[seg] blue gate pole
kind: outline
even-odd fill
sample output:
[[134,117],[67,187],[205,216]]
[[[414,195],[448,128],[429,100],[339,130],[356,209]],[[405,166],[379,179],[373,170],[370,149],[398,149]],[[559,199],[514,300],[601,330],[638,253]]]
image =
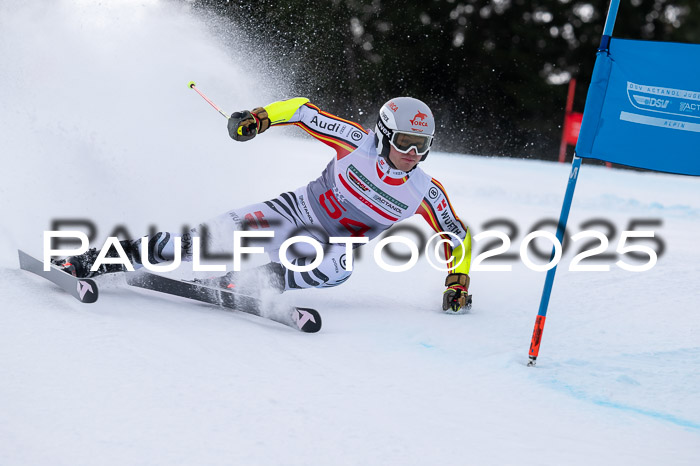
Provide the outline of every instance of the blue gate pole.
[[[529,359],[528,366],[534,366],[538,355],[550,297],[557,267],[553,266],[547,273],[532,338],[529,353]],[[574,153],[571,170],[556,232],[556,237],[561,245],[563,243],[563,239],[577,181],[582,159]],[[555,248],[553,248],[550,261],[554,258],[555,252]]]
[[[556,271],[556,266],[547,272],[539,309],[534,328],[529,353],[529,359],[528,366],[535,366],[538,355],[548,307]],[[574,153],[572,167],[558,224],[556,237],[562,245],[565,230],[582,159]],[[620,0],[611,0],[607,15],[603,34],[598,52],[608,52],[609,46],[619,6]],[[552,254],[550,260],[554,258],[555,251],[553,247]]]
[[607,14],[605,26],[604,27],[603,36],[612,36],[612,34],[619,6],[620,0],[611,0],[609,9]]
[[617,14],[620,0],[611,0],[611,1],[606,20],[600,46],[598,52],[608,51],[610,42],[612,35]]

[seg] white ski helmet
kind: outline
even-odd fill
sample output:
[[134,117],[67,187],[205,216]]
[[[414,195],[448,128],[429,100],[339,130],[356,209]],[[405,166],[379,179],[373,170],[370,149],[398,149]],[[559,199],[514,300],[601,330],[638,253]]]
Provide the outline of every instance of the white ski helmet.
[[375,129],[376,144],[378,153],[393,166],[389,158],[390,145],[400,152],[406,153],[415,148],[417,154],[422,156],[421,161],[425,160],[432,144],[435,130],[435,123],[433,115],[428,106],[420,100],[410,97],[398,97],[390,100],[381,107]]

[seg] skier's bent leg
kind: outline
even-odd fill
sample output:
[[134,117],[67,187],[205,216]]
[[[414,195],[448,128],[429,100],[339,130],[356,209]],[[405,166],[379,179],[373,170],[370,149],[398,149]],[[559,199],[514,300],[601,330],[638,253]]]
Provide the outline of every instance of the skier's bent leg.
[[[281,293],[290,290],[310,288],[323,288],[337,286],[347,281],[353,272],[346,270],[345,246],[337,247],[331,246],[319,266],[307,272],[294,271],[277,262],[273,262],[247,270],[230,272],[222,276],[207,280],[198,280],[209,285],[229,289],[240,293],[256,295],[269,290]],[[294,258],[289,261],[293,266],[306,266],[312,263],[314,259],[310,256]]]
[[[120,241],[129,261],[137,269],[143,266],[144,259],[154,265],[175,260],[175,238],[181,237],[180,257],[182,261],[192,261],[192,252],[193,238],[200,237],[202,250],[211,248],[220,252],[228,253],[227,249],[232,245],[232,239],[235,231],[251,230],[272,232],[274,236],[266,239],[265,250],[272,251],[278,249],[283,241],[293,234],[298,234],[299,228],[308,229],[310,235],[319,228],[317,219],[306,207],[305,197],[306,191],[305,187],[293,192],[283,193],[278,198],[236,209],[210,219],[180,236],[171,232],[160,232],[147,237],[147,249],[142,244],[141,239]],[[84,254],[54,262],[66,271],[82,278],[123,271],[125,267],[120,264],[101,265],[96,272],[89,271],[99,254],[98,250],[92,249]],[[274,266],[267,266],[278,276],[284,276],[284,270]],[[107,257],[118,257],[116,251],[112,248]],[[277,281],[272,288],[279,288]],[[255,241],[262,242],[263,238]]]
[[[101,252],[95,248],[91,248],[83,254],[55,260],[54,263],[65,271],[79,278],[87,278],[109,273],[123,272],[127,268],[122,264],[101,264],[95,272],[90,270]],[[147,238],[147,247],[146,253],[149,264],[157,264],[174,260],[175,256],[174,238],[177,236],[169,232],[159,232]],[[135,240],[123,240],[119,243],[133,267],[137,269],[143,266],[143,260],[144,250],[141,239]],[[194,229],[182,235],[181,240],[181,258],[185,261],[192,261],[192,234],[198,231]],[[112,246],[104,257],[111,258],[119,257],[119,252]]]
[[[308,288],[323,288],[337,286],[345,282],[350,278],[352,271],[346,270],[346,261],[345,246],[340,247],[330,247],[324,255],[324,258],[319,266],[307,272],[299,272],[284,268],[284,276],[285,290],[301,289]],[[296,266],[305,266],[310,264],[315,260],[311,257],[302,257],[290,260],[290,263]]]

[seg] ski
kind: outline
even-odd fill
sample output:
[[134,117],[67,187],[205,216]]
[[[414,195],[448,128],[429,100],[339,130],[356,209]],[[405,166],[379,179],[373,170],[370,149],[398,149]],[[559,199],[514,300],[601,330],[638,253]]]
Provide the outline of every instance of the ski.
[[319,331],[321,327],[321,318],[319,313],[313,309],[285,305],[273,306],[266,306],[261,299],[232,291],[191,281],[174,279],[142,271],[135,273],[126,273],[126,281],[129,285],[162,293],[173,295],[223,307],[269,319],[306,333],[314,333]]
[[97,301],[98,297],[98,288],[94,281],[90,279],[79,279],[65,272],[52,264],[49,271],[45,271],[43,262],[18,249],[20,268],[35,274],[52,282],[83,303],[93,303]]

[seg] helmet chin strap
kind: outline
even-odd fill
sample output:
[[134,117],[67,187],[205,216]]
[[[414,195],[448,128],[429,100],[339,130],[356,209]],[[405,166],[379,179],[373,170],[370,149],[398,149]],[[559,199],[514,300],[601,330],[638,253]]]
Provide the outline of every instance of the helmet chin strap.
[[386,162],[387,162],[392,169],[398,170],[398,169],[391,160],[389,156],[385,157]]

